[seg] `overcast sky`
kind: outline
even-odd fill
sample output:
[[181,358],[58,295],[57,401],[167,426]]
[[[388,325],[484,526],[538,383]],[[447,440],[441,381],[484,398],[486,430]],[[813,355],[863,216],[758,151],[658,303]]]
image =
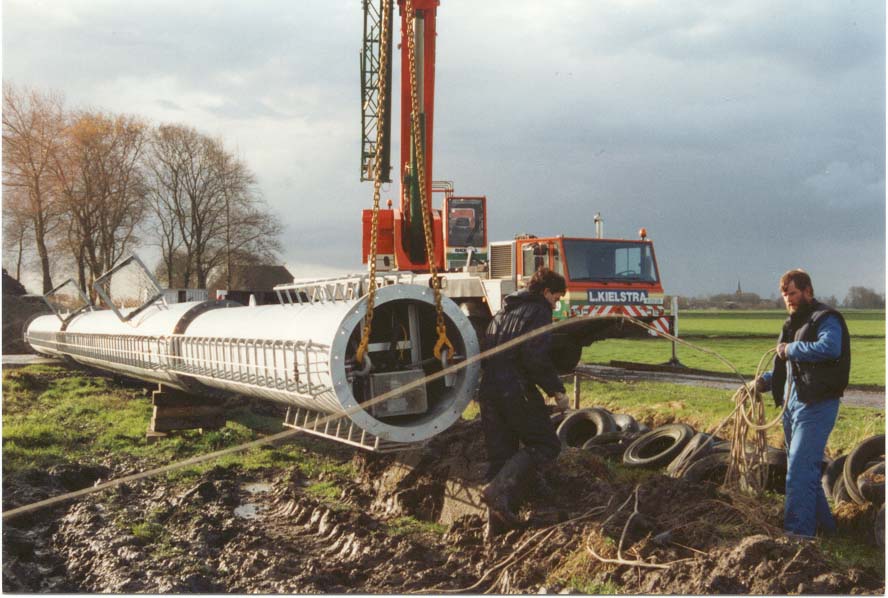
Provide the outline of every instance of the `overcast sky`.
[[[434,178],[454,181],[457,194],[487,194],[491,240],[505,240],[520,232],[592,236],[594,213],[602,212],[606,236],[634,238],[643,225],[653,240],[667,293],[693,295],[744,290],[772,296],[780,273],[795,266],[810,270],[818,295],[844,297],[849,286],[885,287],[885,0],[843,1],[442,0],[439,8]],[[360,271],[360,209],[371,206],[372,184],[359,182],[360,138],[359,52],[362,32],[362,0],[188,0],[3,0],[3,81],[65,93],[68,108],[91,108],[143,116],[153,123],[185,123],[220,138],[256,172],[263,197],[285,225],[283,260],[295,276]]]

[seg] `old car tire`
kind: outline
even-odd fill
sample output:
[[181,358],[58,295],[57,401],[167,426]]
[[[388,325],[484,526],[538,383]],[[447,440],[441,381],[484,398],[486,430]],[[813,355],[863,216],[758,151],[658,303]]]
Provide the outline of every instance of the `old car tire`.
[[844,465],[847,455],[842,455],[827,464],[826,468],[821,477],[821,484],[824,492],[827,498],[832,498],[837,479],[843,475],[843,471]]
[[768,466],[768,471],[765,489],[781,494],[785,494],[786,486],[787,464],[788,464],[786,450],[772,447],[768,447],[766,455],[766,459]]
[[866,470],[869,462],[884,460],[885,448],[885,434],[870,437],[862,441],[850,452],[844,465],[843,472],[846,490],[853,501],[858,504],[863,504],[868,501],[860,494],[857,484],[857,477]]
[[584,442],[581,448],[586,449],[596,446],[619,443],[624,437],[623,433],[619,431],[609,432],[597,435],[590,438]]
[[885,507],[884,502],[876,514],[874,524],[874,533],[877,546],[884,549],[885,539]]
[[598,435],[618,431],[613,418],[607,411],[597,408],[589,408],[576,411],[566,416],[557,429],[558,438],[564,447],[580,447],[590,438]]
[[558,426],[562,423],[566,416],[567,412],[560,411],[556,412],[550,414],[550,420],[553,426],[557,430]]
[[691,463],[684,472],[681,477],[685,480],[694,483],[710,482],[718,484],[723,483],[730,461],[730,453],[724,452],[718,452],[706,456]]
[[679,454],[694,434],[694,429],[685,424],[671,424],[654,429],[640,437],[627,448],[623,456],[623,463],[630,467],[656,467],[668,464]]
[[[885,462],[883,461],[868,468],[858,476],[857,481],[858,490],[861,495],[866,501],[877,505],[885,503],[885,484],[884,480],[885,468]],[[875,481],[873,477],[878,477],[879,481]]]
[[666,467],[666,472],[674,476],[680,475],[681,470],[693,462],[712,453],[717,440],[708,433],[698,432],[691,438],[681,451]]
[[637,421],[633,416],[626,414],[612,414],[615,423],[620,431],[625,432],[637,432],[639,428],[639,425]]
[[844,476],[840,476],[836,481],[831,493],[835,505],[845,502],[853,502],[853,501],[847,491],[844,481]]

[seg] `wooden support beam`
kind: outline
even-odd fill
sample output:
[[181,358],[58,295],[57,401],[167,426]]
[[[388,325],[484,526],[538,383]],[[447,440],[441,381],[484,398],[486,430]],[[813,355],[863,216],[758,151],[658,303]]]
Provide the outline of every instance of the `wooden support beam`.
[[158,389],[152,392],[152,400],[154,407],[154,412],[146,433],[146,439],[150,442],[166,437],[168,432],[175,430],[194,429],[217,429],[223,427],[226,422],[224,407],[216,400],[211,398],[193,395],[179,390],[158,385]]

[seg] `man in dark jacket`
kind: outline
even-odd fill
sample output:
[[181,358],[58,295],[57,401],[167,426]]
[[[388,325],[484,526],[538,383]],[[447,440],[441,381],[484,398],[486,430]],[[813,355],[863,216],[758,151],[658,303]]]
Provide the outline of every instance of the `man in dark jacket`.
[[[560,452],[560,445],[543,398],[536,386],[556,399],[557,409],[566,410],[569,401],[549,354],[551,334],[543,333],[511,349],[495,355],[486,360],[479,395],[482,423],[490,466],[487,473],[488,484],[481,495],[489,509],[489,522],[492,528],[517,525],[518,521],[511,504],[517,490],[524,485],[537,466],[554,460]],[[498,312],[488,327],[483,342],[483,348],[487,350],[534,330],[552,323],[552,311],[566,290],[565,278],[544,267],[534,274],[526,289],[505,297],[503,308]]]
[[780,279],[780,290],[789,314],[779,338],[773,372],[764,375],[756,384],[759,391],[771,390],[777,407],[787,401],[783,419],[787,464],[784,528],[790,535],[813,537],[819,527],[822,533],[832,534],[836,527],[821,484],[821,463],[827,441],[836,421],[840,400],[849,380],[851,354],[849,333],[843,317],[839,312],[815,299],[810,276],[804,270],[790,270]]

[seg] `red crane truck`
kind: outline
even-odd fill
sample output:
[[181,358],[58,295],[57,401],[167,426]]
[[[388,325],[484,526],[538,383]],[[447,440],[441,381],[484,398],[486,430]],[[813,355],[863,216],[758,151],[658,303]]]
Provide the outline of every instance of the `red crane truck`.
[[[439,0],[413,0],[415,57],[409,55],[406,0],[396,0],[400,9],[401,91],[400,140],[400,202],[394,209],[390,199],[387,207],[379,210],[376,270],[413,274],[400,280],[426,285],[432,259],[441,278],[443,292],[460,305],[480,333],[500,307],[503,297],[523,287],[536,270],[545,266],[565,276],[568,290],[555,310],[554,317],[629,315],[667,333],[671,326],[671,317],[665,314],[661,281],[653,245],[643,228],[638,239],[602,239],[602,219],[596,214],[596,238],[518,235],[513,240],[493,242],[488,241],[487,197],[483,196],[457,196],[450,182],[432,182],[436,17]],[[384,40],[380,28],[384,7],[383,1],[364,0],[364,44],[362,54],[362,103],[363,107],[362,180],[373,180],[376,144],[382,144],[383,181],[388,181],[388,135],[391,93],[379,93],[380,64],[384,61],[391,65],[391,38]],[[582,347],[601,339],[641,334],[646,331],[616,318],[587,318],[554,334],[553,359],[561,371],[570,372],[580,359]],[[414,129],[411,105],[411,81],[408,66],[410,59],[415,60],[420,110],[418,131]],[[426,255],[420,209],[430,209],[434,255]],[[363,212],[363,263],[371,259],[371,209]],[[416,171],[424,166],[426,193],[420,193]],[[417,158],[412,136],[419,134],[424,155]],[[441,195],[441,208],[432,208],[432,195]]]

